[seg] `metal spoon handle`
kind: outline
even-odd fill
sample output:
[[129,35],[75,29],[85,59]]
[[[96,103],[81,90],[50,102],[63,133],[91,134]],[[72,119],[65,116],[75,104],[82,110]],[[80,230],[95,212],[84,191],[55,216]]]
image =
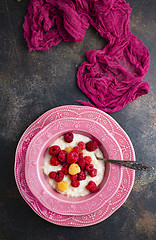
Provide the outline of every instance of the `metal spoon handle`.
[[146,171],[150,171],[154,169],[154,168],[148,165],[141,163],[133,161],[126,161],[122,160],[124,161],[118,160],[114,160],[103,158],[97,158],[100,160],[105,160],[103,161],[108,162],[120,165],[126,167],[136,170]]

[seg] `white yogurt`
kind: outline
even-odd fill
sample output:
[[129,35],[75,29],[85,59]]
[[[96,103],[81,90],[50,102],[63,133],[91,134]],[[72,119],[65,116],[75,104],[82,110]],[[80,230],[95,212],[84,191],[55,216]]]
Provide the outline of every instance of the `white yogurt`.
[[[69,183],[69,187],[66,191],[62,192],[60,192],[57,188],[57,182],[54,180],[48,177],[49,173],[52,171],[56,171],[61,170],[62,166],[62,165],[55,166],[51,166],[50,164],[50,160],[51,156],[48,152],[48,150],[46,151],[42,167],[44,174],[47,175],[47,180],[50,185],[56,190],[60,193],[68,196],[75,197],[84,196],[90,193],[86,188],[86,184],[87,185],[89,181],[93,181],[96,183],[97,187],[101,182],[103,178],[104,174],[105,167],[104,166],[104,161],[96,159],[96,155],[98,157],[103,157],[103,155],[99,148],[92,152],[87,151],[86,149],[82,150],[83,156],[89,156],[92,158],[92,162],[91,162],[97,170],[97,176],[93,177],[89,176],[89,175],[86,171],[86,178],[85,180],[81,180],[80,183],[79,187],[76,188],[71,185],[70,175],[65,175],[63,181],[65,181]],[[85,143],[89,142],[91,139],[83,135],[79,134],[74,134],[74,138],[72,142],[68,143],[64,141],[64,137],[62,136],[55,141],[52,145],[56,145],[60,146],[61,150],[63,150],[67,147],[74,147],[78,145],[78,142],[82,141]]]

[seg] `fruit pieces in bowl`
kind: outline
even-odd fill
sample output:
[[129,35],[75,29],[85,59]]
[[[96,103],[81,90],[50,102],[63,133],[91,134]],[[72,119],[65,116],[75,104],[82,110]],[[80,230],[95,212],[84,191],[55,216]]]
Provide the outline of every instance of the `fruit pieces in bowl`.
[[48,183],[57,191],[67,196],[73,197],[77,197],[84,196],[92,192],[96,192],[100,183],[103,179],[105,169],[104,162],[100,160],[98,160],[96,156],[102,157],[103,155],[100,149],[96,140],[92,140],[88,137],[81,134],[71,132],[67,132],[62,136],[57,139],[49,148],[46,152],[43,162],[42,168],[44,173],[47,177]]

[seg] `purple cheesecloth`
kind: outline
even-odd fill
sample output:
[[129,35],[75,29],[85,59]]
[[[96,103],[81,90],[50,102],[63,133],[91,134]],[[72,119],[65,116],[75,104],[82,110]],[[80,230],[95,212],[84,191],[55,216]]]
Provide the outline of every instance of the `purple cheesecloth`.
[[136,36],[131,33],[130,24],[131,7],[123,0],[31,0],[28,9],[28,13],[25,17],[24,28],[24,36],[28,44],[29,50],[39,50],[46,51],[51,47],[56,45],[62,41],[72,41],[77,42],[82,41],[86,32],[90,25],[91,24],[107,42],[107,44],[103,50],[91,50],[86,52],[87,61],[82,63],[79,68],[77,74],[77,82],[80,89],[91,99],[94,104],[79,100],[80,103],[87,106],[97,107],[99,109],[109,113],[118,111],[124,107],[124,106],[138,97],[149,92],[149,85],[146,81],[142,81],[146,75],[150,64],[150,56],[148,51],[144,45]]

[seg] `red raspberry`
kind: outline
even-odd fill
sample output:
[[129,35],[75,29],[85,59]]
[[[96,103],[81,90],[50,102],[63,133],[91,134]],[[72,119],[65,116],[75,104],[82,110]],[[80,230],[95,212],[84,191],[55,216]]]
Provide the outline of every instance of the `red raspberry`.
[[97,169],[94,168],[93,170],[89,171],[89,175],[92,177],[95,177],[97,174]]
[[80,183],[78,180],[75,180],[71,182],[71,185],[74,187],[79,187]]
[[91,181],[90,180],[86,187],[87,189],[88,190],[93,193],[97,191],[97,184],[96,186],[95,182]]
[[76,174],[74,176],[73,174],[70,178],[72,182],[73,181],[77,180],[78,175]]
[[80,153],[82,152],[81,148],[78,146],[77,146],[73,148],[73,152],[74,151],[79,154]]
[[93,159],[89,156],[85,156],[84,159],[86,164],[90,164],[92,160]]
[[84,160],[82,151],[80,154],[79,152],[79,160]]
[[78,146],[82,149],[80,150],[84,150],[86,147],[85,143],[81,141],[81,142],[78,143]]
[[55,179],[56,175],[56,172],[53,171],[49,173],[49,177],[52,179]]
[[93,170],[94,169],[94,165],[92,164],[88,164],[90,165],[86,165],[86,169],[88,173],[89,172]]
[[56,172],[56,174],[55,181],[58,182],[62,181],[64,177],[64,172],[63,174],[62,170],[60,170]]
[[78,161],[79,157],[78,153],[77,153],[73,151],[71,151],[67,156],[67,162],[71,164],[74,163],[76,163]]
[[65,162],[63,163],[62,172],[66,175],[68,175],[68,171],[69,163]]
[[64,141],[70,143],[73,141],[74,136],[72,132],[69,132],[65,134],[64,137]]
[[67,153],[65,150],[61,150],[58,155],[58,160],[62,163],[66,161]]
[[50,164],[53,166],[58,166],[59,164],[59,159],[58,161],[57,157],[53,156],[52,157],[50,160]]
[[80,171],[80,173],[78,173],[78,180],[80,181],[81,180],[85,180],[86,179],[86,175],[84,171]]
[[86,143],[86,149],[89,151],[95,151],[97,148],[97,142],[95,141],[90,141]]
[[86,167],[85,160],[83,158],[81,161],[80,159],[77,163],[83,172],[85,169],[85,165]]
[[61,149],[58,145],[54,145],[50,147],[49,150],[49,154],[53,156],[58,156],[58,154],[61,150]]

